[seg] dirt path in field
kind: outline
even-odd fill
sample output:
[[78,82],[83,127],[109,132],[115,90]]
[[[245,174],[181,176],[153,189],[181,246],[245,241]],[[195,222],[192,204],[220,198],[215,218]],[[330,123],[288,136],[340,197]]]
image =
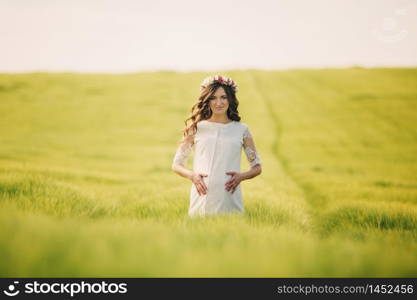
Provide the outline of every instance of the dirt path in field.
[[325,201],[324,196],[319,193],[314,187],[298,180],[292,173],[288,162],[282,153],[281,137],[283,132],[283,127],[280,119],[274,108],[271,97],[263,89],[259,78],[252,72],[247,72],[256,93],[258,101],[264,104],[268,117],[272,120],[273,128],[270,132],[275,132],[273,138],[271,151],[276,159],[278,164],[287,177],[295,192],[296,197],[289,198],[288,201],[292,202],[296,201],[298,205],[298,209],[302,210],[303,217],[300,221],[305,229],[307,231],[313,234],[318,232],[318,228],[315,219],[319,217],[319,210],[317,206]]

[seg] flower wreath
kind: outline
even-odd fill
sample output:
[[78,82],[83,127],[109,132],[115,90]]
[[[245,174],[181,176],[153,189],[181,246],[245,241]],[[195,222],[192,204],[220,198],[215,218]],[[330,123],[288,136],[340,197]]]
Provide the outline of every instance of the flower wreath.
[[216,82],[220,83],[224,85],[227,85],[231,87],[235,93],[238,91],[238,87],[236,83],[230,78],[220,75],[216,75],[214,76],[210,76],[205,78],[202,82],[200,86],[201,91],[211,84],[215,83]]

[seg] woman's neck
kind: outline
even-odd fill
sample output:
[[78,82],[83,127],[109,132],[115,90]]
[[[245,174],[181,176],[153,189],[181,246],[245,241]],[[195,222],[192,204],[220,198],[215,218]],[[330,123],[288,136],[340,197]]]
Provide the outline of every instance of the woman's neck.
[[228,115],[223,115],[217,116],[213,114],[208,120],[208,121],[212,122],[223,123],[227,123],[231,121],[227,116]]

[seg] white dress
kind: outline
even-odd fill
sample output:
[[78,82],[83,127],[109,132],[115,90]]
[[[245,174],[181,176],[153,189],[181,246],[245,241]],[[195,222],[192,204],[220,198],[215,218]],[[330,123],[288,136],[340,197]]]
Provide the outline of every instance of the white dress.
[[188,212],[189,216],[196,216],[215,215],[227,213],[243,213],[244,209],[241,189],[239,184],[233,193],[225,189],[225,184],[232,176],[224,173],[231,171],[240,172],[241,154],[242,147],[244,150],[251,168],[257,164],[261,164],[261,160],[256,150],[252,136],[247,125],[239,121],[233,121],[226,124],[204,120],[197,123],[197,132],[193,135],[188,136],[180,145],[178,148],[173,161],[173,165],[178,164],[184,166],[193,148],[194,152],[193,171],[207,174],[207,177],[202,177],[207,187],[207,193],[200,196],[193,182],[190,191],[190,204]]

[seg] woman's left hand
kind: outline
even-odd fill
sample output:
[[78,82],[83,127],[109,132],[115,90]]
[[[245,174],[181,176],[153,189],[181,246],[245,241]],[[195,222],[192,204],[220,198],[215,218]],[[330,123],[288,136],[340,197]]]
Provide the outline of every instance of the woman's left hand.
[[226,172],[226,174],[231,175],[233,176],[225,183],[225,187],[227,191],[231,191],[232,194],[243,179],[243,175],[242,177],[241,173],[237,172],[229,171],[231,172]]

